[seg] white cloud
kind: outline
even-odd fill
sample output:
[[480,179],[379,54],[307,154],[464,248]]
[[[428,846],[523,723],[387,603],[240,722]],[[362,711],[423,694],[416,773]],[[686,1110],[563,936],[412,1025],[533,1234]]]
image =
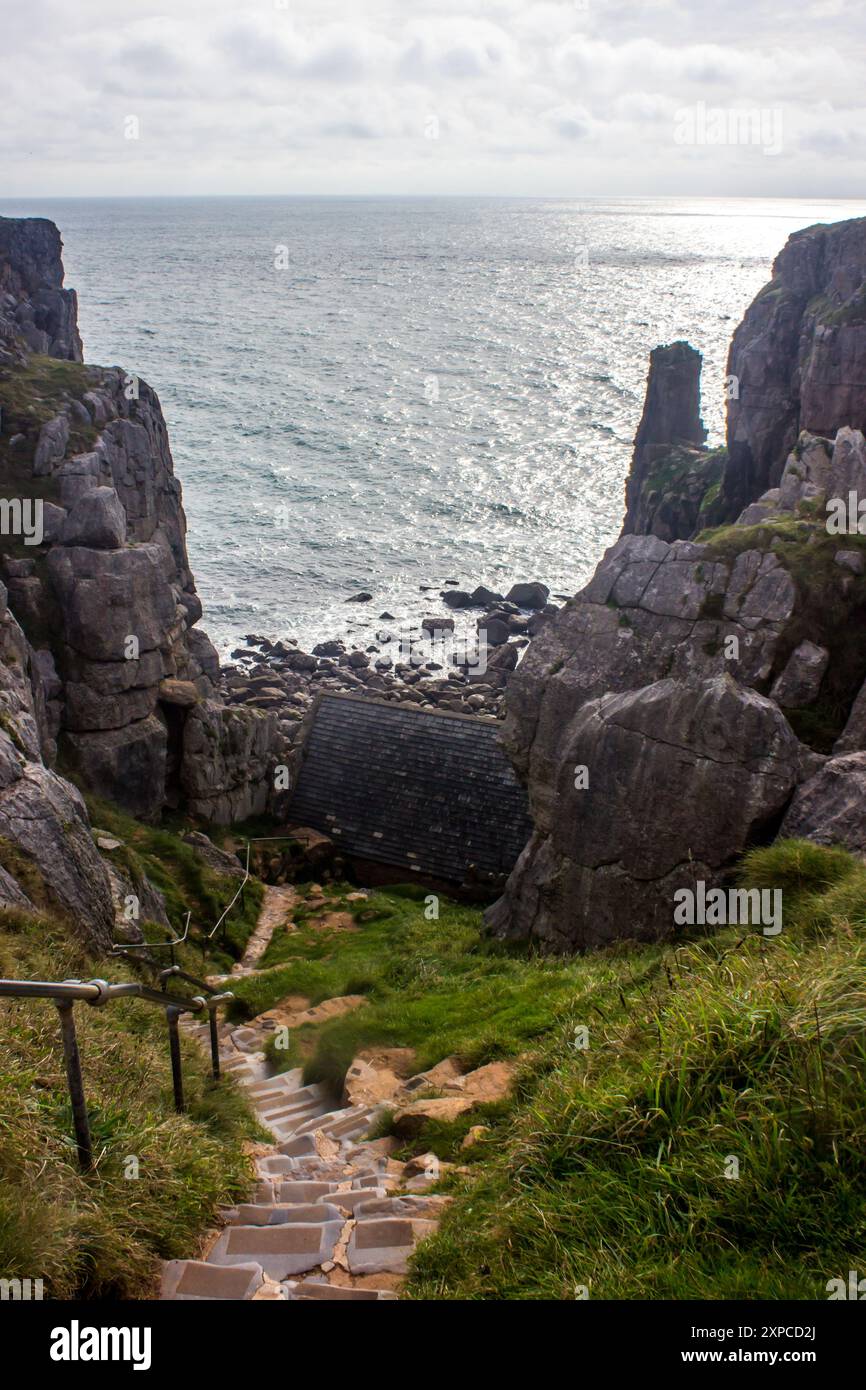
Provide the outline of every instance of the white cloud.
[[[293,0],[284,10],[269,0],[173,0],[137,0],[131,13],[109,0],[33,0],[4,19],[4,100],[0,114],[0,191],[8,195],[223,192],[369,192],[628,193],[642,191],[843,195],[864,183],[866,110],[862,93],[864,34],[860,8],[826,0],[808,10],[796,0],[650,0],[469,0],[427,0],[423,12],[399,0]],[[708,106],[784,109],[784,157],[769,162],[755,148],[680,148],[673,139],[675,111],[703,100]],[[141,139],[124,140],[124,119],[134,113],[141,120]],[[429,139],[430,114],[438,120],[438,138]]]

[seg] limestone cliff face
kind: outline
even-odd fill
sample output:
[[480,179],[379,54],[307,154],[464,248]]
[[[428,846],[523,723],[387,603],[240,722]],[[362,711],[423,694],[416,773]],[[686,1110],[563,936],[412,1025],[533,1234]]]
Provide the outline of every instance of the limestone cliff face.
[[161,406],[150,386],[118,369],[83,366],[72,291],[63,290],[59,234],[50,222],[0,220],[0,328],[3,351],[0,361],[0,464],[6,497],[37,499],[43,504],[43,544],[30,546],[19,536],[0,536],[9,606],[29,639],[44,688],[47,760],[58,746],[60,765],[71,767],[86,786],[143,817],[156,817],[164,806],[187,806],[198,814],[227,823],[267,809],[277,754],[275,717],[256,710],[226,709],[217,695],[218,657],[206,634],[194,626],[202,614],[186,550],[186,523]]
[[[604,556],[591,582],[536,636],[509,685],[504,741],[528,788],[535,831],[488,920],[499,935],[533,939],[550,950],[582,949],[626,936],[659,937],[674,932],[673,894],[697,882],[721,887],[744,848],[784,833],[833,838],[858,850],[866,835],[866,538],[827,534],[825,500],[855,491],[866,498],[866,374],[858,364],[866,333],[857,320],[863,281],[866,222],[800,233],[777,261],[772,291],[758,298],[735,336],[730,371],[740,373],[738,402],[730,408],[730,453],[708,503],[701,495],[709,480],[699,450],[696,354],[682,344],[655,354],[628,493],[629,509],[623,536]],[[667,492],[661,470],[685,447],[693,454]],[[708,520],[735,523],[690,540]],[[799,432],[805,421],[822,433]]]
[[78,791],[44,764],[43,751],[50,743],[45,717],[43,684],[34,655],[20,627],[8,609],[5,588],[0,583],[0,906],[55,909],[70,918],[91,945],[106,950],[112,939],[114,916],[108,875],[93,840],[83,799]]
[[24,349],[78,362],[82,361],[82,346],[77,326],[77,302],[74,290],[63,288],[62,244],[56,225],[45,219],[0,219],[0,362],[22,359]]
[[728,459],[721,492],[733,516],[766,489],[777,486],[788,454],[802,430],[832,438],[840,427],[866,428],[866,220],[858,219],[808,228],[793,235],[774,263],[772,280],[755,299],[733,337],[727,368],[738,389],[728,403]]

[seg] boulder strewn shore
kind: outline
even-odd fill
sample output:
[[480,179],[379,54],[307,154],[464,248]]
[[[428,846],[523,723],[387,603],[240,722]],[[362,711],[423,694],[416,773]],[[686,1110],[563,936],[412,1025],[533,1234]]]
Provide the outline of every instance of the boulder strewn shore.
[[472,593],[444,588],[439,595],[446,609],[481,609],[475,625],[477,636],[465,641],[453,638],[454,620],[443,614],[430,614],[411,632],[389,614],[383,615],[373,641],[363,647],[332,638],[319,643],[308,653],[291,638],[275,641],[256,633],[246,634],[246,645],[231,652],[232,663],[221,668],[220,692],[227,704],[250,706],[277,714],[282,736],[295,743],[306,714],[317,695],[326,691],[368,695],[374,698],[498,720],[504,716],[504,691],[529,643],[560,610],[550,602],[547,586],[535,582],[514,584],[507,598],[479,586]]

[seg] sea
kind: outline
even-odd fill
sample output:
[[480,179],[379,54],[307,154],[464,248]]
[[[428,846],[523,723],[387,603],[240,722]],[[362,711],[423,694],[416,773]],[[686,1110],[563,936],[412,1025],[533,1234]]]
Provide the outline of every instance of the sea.
[[[577,592],[619,532],[632,443],[641,412],[650,349],[683,338],[704,354],[703,415],[711,444],[724,439],[724,369],[730,336],[790,233],[810,224],[866,215],[865,202],[737,199],[585,199],[458,197],[175,197],[164,198],[0,200],[0,215],[50,217],[62,231],[67,284],[77,289],[86,361],[122,367],[152,384],[161,398],[188,520],[190,558],[205,611],[203,624],[225,657],[250,633],[311,644],[336,635],[363,647],[388,613],[400,625],[445,612],[438,593],[447,583],[505,591],[516,581],[543,581],[555,596]],[[361,591],[370,602],[346,603]]]

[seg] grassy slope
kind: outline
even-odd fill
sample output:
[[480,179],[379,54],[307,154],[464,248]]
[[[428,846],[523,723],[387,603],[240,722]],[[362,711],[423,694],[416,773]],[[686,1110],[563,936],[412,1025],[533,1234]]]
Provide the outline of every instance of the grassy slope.
[[298,934],[276,936],[263,961],[266,973],[241,980],[235,986],[237,1018],[253,1016],[290,994],[306,995],[313,1003],[342,994],[363,993],[369,996],[368,1006],[313,1030],[300,1030],[300,1053],[289,1052],[286,1064],[306,1059],[305,1079],[327,1081],[338,1090],[351,1059],[360,1049],[378,1044],[416,1049],[418,1069],[426,1068],[450,1054],[458,1054],[466,1067],[522,1052],[544,1036],[559,1016],[569,1013],[580,996],[587,971],[585,963],[518,955],[482,938],[480,911],[441,899],[439,920],[425,920],[423,892],[411,886],[372,895],[358,915],[363,927],[358,933],[328,933],[303,928],[304,911],[297,913]]
[[[641,979],[634,960],[622,966],[622,994],[599,983],[588,1051],[575,1051],[567,1027],[547,1038],[505,1135],[498,1135],[435,1237],[415,1257],[411,1289],[416,1298],[570,1298],[581,1285],[595,1298],[822,1298],[827,1280],[866,1262],[866,973],[866,869],[844,853],[793,842],[751,854],[743,876],[750,885],[784,888],[785,926],[773,941],[737,928],[670,952]],[[739,1159],[739,1180],[725,1178],[729,1155]]]
[[[183,1041],[187,1115],[174,1115],[164,1012],[139,1001],[118,1002],[98,1011],[79,1004],[75,1014],[97,1159],[96,1172],[84,1178],[77,1169],[56,1010],[49,1001],[24,1002],[1,999],[0,1004],[0,1275],[43,1278],[48,1297],[142,1297],[151,1293],[160,1258],[190,1255],[218,1207],[250,1189],[251,1173],[242,1142],[258,1133],[245,1103],[229,1078],[214,1087],[203,1051]],[[197,924],[213,924],[239,881],[209,871],[178,835],[136,822],[105,803],[91,802],[93,822],[125,842],[112,856],[137,879],[143,871],[164,892],[171,922],[179,927],[188,906]],[[0,975],[18,978],[136,978],[134,963],[85,957],[54,912],[43,917],[0,911]],[[227,969],[243,948],[257,916],[262,886],[252,881],[229,924],[226,943],[209,954],[206,971]],[[201,975],[202,951],[195,945],[179,949],[177,963]],[[138,1157],[140,1177],[125,1177],[125,1160]],[[164,940],[165,928],[143,924],[150,939]],[[40,902],[39,883],[27,884]]]
[[[240,1013],[267,1007],[286,994],[368,993],[368,1007],[295,1037],[293,1060],[305,1059],[307,1075],[338,1083],[355,1051],[378,1044],[414,1046],[422,1068],[454,1052],[469,1066],[506,1054],[524,1056],[515,1099],[425,1131],[417,1145],[468,1166],[468,1174],[450,1180],[457,1200],[435,1239],[421,1246],[414,1263],[409,1293],[423,1298],[573,1298],[581,1285],[595,1298],[821,1298],[826,1280],[866,1264],[866,989],[866,869],[844,853],[794,842],[753,853],[743,872],[748,884],[784,889],[785,926],[779,939],[727,928],[707,938],[653,947],[625,945],[581,959],[553,960],[508,954],[482,939],[478,913],[443,901],[440,921],[428,923],[410,892],[375,894],[360,933],[282,935],[270,948],[268,974],[242,983]],[[490,1134],[467,1152],[459,1150],[463,1134],[481,1118]],[[590,1029],[587,1050],[575,1045],[580,1026]],[[739,1161],[739,1179],[725,1177],[731,1155]]]
[[[169,920],[176,934],[182,934],[187,911],[191,912],[190,946],[178,952],[177,962],[192,973],[201,973],[203,962],[201,946],[202,934],[214,925],[233,896],[239,882],[236,878],[216,873],[207,867],[191,847],[173,832],[139,822],[103,800],[87,795],[86,799],[92,824],[102,830],[107,830],[123,842],[123,849],[113,852],[112,859],[127,870],[136,882],[143,873],[163,895]],[[258,918],[264,888],[258,880],[251,878],[226,922],[225,937],[221,931],[210,945],[207,961],[208,973],[230,969],[232,962],[240,957]],[[149,941],[157,942],[167,940],[166,930],[157,924],[143,924],[144,934]]]
[[[51,1002],[2,1000],[0,1008],[0,1270],[4,1277],[44,1278],[46,1297],[142,1297],[151,1293],[160,1258],[189,1256],[218,1207],[248,1190],[251,1174],[241,1141],[257,1133],[244,1101],[230,1081],[213,1086],[203,1052],[191,1042],[182,1041],[188,1114],[174,1115],[164,1012],[135,1000],[113,1003],[100,1011],[79,1004],[75,1016],[97,1161],[95,1172],[83,1177],[77,1167],[56,1011]],[[85,959],[51,921],[10,911],[0,914],[0,974],[20,978],[131,978],[128,965]],[[139,1159],[139,1177],[126,1177],[129,1156]]]

